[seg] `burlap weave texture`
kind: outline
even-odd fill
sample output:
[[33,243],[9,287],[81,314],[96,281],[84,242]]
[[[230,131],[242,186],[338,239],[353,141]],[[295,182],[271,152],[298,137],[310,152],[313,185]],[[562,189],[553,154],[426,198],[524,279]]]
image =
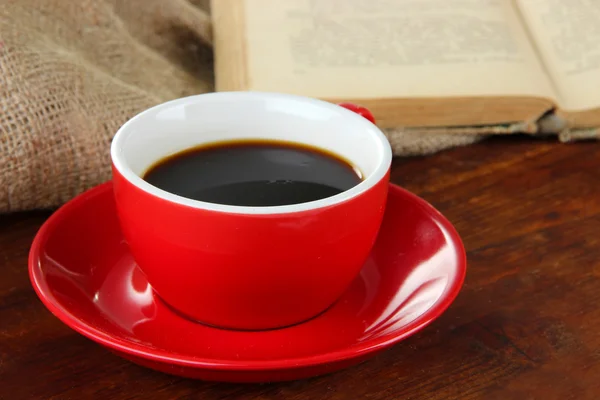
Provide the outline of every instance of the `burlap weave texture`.
[[[113,135],[125,121],[146,108],[171,99],[213,90],[210,11],[207,0],[0,0],[0,213],[58,206],[93,186],[110,179],[109,145]],[[428,154],[444,148],[470,143],[481,137],[472,133],[458,134],[407,132],[401,129],[387,131],[396,155]]]

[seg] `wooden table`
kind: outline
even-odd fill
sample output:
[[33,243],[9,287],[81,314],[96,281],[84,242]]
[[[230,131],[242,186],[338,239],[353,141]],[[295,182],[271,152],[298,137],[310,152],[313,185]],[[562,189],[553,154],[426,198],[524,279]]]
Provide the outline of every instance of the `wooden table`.
[[597,142],[563,145],[555,142],[508,136],[427,157],[395,160],[393,180],[430,201],[455,224],[467,247],[469,264],[466,282],[460,295],[443,316],[426,329],[374,359],[341,372],[304,381],[258,385],[234,385],[187,380],[147,370],[123,360],[63,325],[42,306],[29,284],[27,273],[27,255],[34,233],[49,214],[40,212],[0,217],[0,399],[200,399],[503,399],[578,399],[592,399],[600,394],[600,146]]

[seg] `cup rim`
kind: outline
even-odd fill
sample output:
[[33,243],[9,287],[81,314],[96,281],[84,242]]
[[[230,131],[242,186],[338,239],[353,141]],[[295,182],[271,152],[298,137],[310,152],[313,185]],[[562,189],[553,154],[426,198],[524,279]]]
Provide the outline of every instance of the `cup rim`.
[[[386,176],[391,164],[392,152],[388,139],[378,127],[362,116],[341,106],[326,101],[297,95],[269,92],[247,91],[229,91],[227,92],[213,92],[184,97],[158,104],[139,113],[124,123],[118,130],[112,139],[110,153],[113,167],[125,180],[145,193],[171,203],[202,210],[238,214],[264,215],[302,212],[325,208],[349,201],[370,189]],[[347,190],[333,196],[313,201],[289,205],[271,206],[238,206],[213,203],[196,200],[177,195],[161,189],[147,182],[130,168],[120,151],[124,141],[134,126],[146,117],[162,109],[175,106],[202,101],[210,101],[210,98],[232,98],[262,98],[292,100],[310,103],[337,112],[371,133],[381,157],[375,169],[358,184]]]

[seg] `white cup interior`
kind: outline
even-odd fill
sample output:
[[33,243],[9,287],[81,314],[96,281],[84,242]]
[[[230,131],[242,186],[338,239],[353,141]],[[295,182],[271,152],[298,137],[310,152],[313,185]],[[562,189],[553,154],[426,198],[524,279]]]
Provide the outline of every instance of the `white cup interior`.
[[[392,152],[386,137],[378,128],[363,117],[334,104],[310,98],[284,94],[253,92],[218,92],[187,97],[160,104],[137,115],[124,124],[114,137],[111,148],[111,157],[116,169],[129,181],[144,191],[167,200],[193,207],[218,211],[252,214],[268,214],[301,211],[325,206],[344,201],[355,196],[371,187],[385,176],[391,162]],[[250,207],[223,205],[203,202],[182,197],[162,190],[144,181],[142,177],[149,168],[162,159],[181,151],[207,143],[246,139],[279,140],[306,144],[334,153],[349,161],[362,172],[363,180],[360,184],[335,196],[311,202],[292,205],[265,207]]]

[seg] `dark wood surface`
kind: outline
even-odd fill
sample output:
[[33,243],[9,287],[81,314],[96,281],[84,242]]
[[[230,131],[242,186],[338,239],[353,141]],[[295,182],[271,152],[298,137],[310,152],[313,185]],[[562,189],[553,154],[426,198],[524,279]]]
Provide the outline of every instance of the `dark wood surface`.
[[468,250],[468,274],[463,290],[444,315],[427,328],[374,359],[332,375],[286,383],[255,385],[234,385],[187,380],[147,370],[123,360],[63,325],[44,308],[31,289],[27,274],[27,254],[34,234],[49,213],[39,212],[0,217],[0,399],[8,399],[258,399],[543,399],[591,399],[600,396],[600,145],[596,143],[563,144],[520,137],[506,137],[425,157],[395,160],[392,180],[430,201],[455,224]]

